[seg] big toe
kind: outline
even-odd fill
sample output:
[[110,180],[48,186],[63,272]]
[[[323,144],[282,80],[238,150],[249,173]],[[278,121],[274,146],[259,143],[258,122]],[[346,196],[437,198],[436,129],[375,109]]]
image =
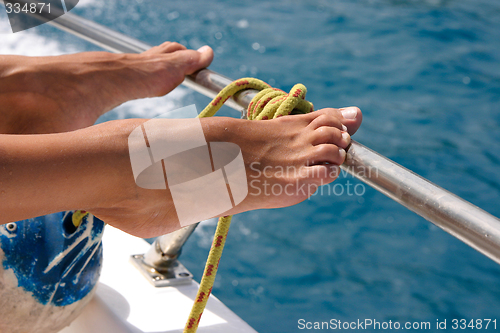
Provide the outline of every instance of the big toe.
[[208,67],[212,61],[214,56],[213,50],[209,46],[205,46],[196,51],[192,50],[188,50],[178,51],[178,56],[179,54],[181,64],[184,68],[185,74],[191,74],[198,70]]
[[346,126],[350,135],[352,135],[357,131],[361,124],[362,120],[362,114],[361,110],[357,107],[348,107],[346,108],[342,108],[338,110],[342,117],[341,120],[342,124]]

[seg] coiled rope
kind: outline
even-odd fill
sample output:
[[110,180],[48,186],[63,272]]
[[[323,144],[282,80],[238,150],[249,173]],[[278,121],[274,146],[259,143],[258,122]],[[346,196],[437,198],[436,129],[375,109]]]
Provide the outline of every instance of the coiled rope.
[[[296,84],[288,94],[279,89],[273,88],[263,81],[253,78],[243,78],[233,82],[224,88],[203,111],[199,114],[198,118],[209,117],[213,116],[229,98],[242,91],[248,89],[261,90],[252,100],[247,109],[247,118],[250,120],[264,120],[276,118],[291,114],[295,110],[299,113],[307,113],[314,110],[312,104],[304,99],[307,91],[305,86],[301,84]],[[231,222],[232,216],[226,216],[219,219],[214,237],[198,292],[190,314],[183,333],[189,333],[196,332],[199,323],[212,289]]]

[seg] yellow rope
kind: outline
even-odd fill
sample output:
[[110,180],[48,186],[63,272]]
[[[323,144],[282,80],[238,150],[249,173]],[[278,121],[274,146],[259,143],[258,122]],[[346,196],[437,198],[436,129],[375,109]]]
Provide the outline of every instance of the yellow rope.
[[72,216],[72,222],[75,227],[78,228],[82,222],[83,218],[90,214],[89,213],[85,211],[78,210],[74,212]]
[[[301,113],[305,113],[313,111],[313,105],[305,100],[305,96],[307,91],[306,87],[301,84],[295,85],[288,94],[281,90],[272,88],[266,83],[260,80],[253,78],[245,78],[234,81],[223,89],[219,93],[209,105],[200,113],[199,118],[213,116],[228,99],[243,90],[248,89],[260,90],[260,92],[254,97],[249,105],[247,112],[247,118],[250,120],[265,120],[291,114],[294,109]],[[193,306],[183,333],[195,333],[212,289],[220,260],[231,222],[232,216],[226,216],[219,219],[213,242],[209,254],[198,292]]]

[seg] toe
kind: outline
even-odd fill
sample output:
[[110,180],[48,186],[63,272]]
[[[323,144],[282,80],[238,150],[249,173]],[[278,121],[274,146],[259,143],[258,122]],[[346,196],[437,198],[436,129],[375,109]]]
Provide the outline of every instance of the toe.
[[313,146],[324,144],[333,144],[338,146],[342,148],[347,148],[351,141],[349,134],[345,131],[342,131],[336,128],[323,126],[317,129],[312,133],[311,138],[311,142]]
[[310,152],[310,154],[307,159],[307,165],[309,166],[328,163],[328,164],[341,165],[345,161],[346,153],[345,149],[342,148],[335,145],[327,144],[323,144],[314,147]]
[[214,55],[212,48],[207,46],[201,48],[197,51],[191,50],[183,50],[176,53],[178,57],[179,62],[183,68],[185,74],[191,74],[201,69],[209,66],[213,59]]
[[342,124],[346,126],[349,134],[352,135],[357,131],[361,124],[362,120],[362,113],[360,109],[356,107],[346,107],[348,108],[344,108],[338,109],[338,111],[341,116],[341,120]]
[[204,68],[208,67],[211,63],[214,57],[214,53],[212,48],[210,46],[206,45],[197,50],[198,53],[200,53],[200,68]]
[[149,55],[157,54],[161,54],[172,53],[176,51],[184,50],[187,48],[186,47],[180,44],[175,42],[170,42],[168,41],[161,44],[162,45],[155,46],[144,52],[144,54],[151,54]]
[[176,42],[165,42],[158,47],[160,52],[165,53],[171,53],[176,51],[185,50],[186,50],[186,47],[183,45]]

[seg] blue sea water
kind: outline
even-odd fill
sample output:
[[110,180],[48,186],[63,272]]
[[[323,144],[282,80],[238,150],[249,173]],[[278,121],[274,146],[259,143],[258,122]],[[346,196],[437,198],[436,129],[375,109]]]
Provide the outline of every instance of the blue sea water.
[[[152,44],[167,40],[176,41],[195,49],[206,44],[214,48],[216,56],[211,68],[231,78],[255,76],[285,90],[300,82],[309,88],[308,98],[318,108],[357,105],[364,111],[363,125],[353,138],[491,213],[500,217],[500,4],[497,0],[346,0],[222,1],[98,0],[77,6],[75,13]],[[434,331],[436,320],[447,321],[447,330],[452,332],[452,319],[481,320],[492,319],[500,329],[500,266],[423,219],[349,176],[338,180],[337,192],[315,196],[303,203],[290,208],[249,212],[234,218],[213,293],[259,332],[299,332],[299,319],[309,322],[337,320],[346,321],[370,319],[382,322],[431,322]],[[209,223],[200,227],[183,251],[182,262],[200,279],[215,226]],[[181,88],[169,99],[143,102],[144,116],[154,117],[164,106],[197,104],[199,110],[210,100]],[[98,48],[45,25],[31,30],[38,38],[57,42],[62,50],[81,51]],[[102,120],[140,115],[141,103],[115,110]],[[226,108],[222,114],[238,116]],[[494,331],[492,322],[487,331]]]

